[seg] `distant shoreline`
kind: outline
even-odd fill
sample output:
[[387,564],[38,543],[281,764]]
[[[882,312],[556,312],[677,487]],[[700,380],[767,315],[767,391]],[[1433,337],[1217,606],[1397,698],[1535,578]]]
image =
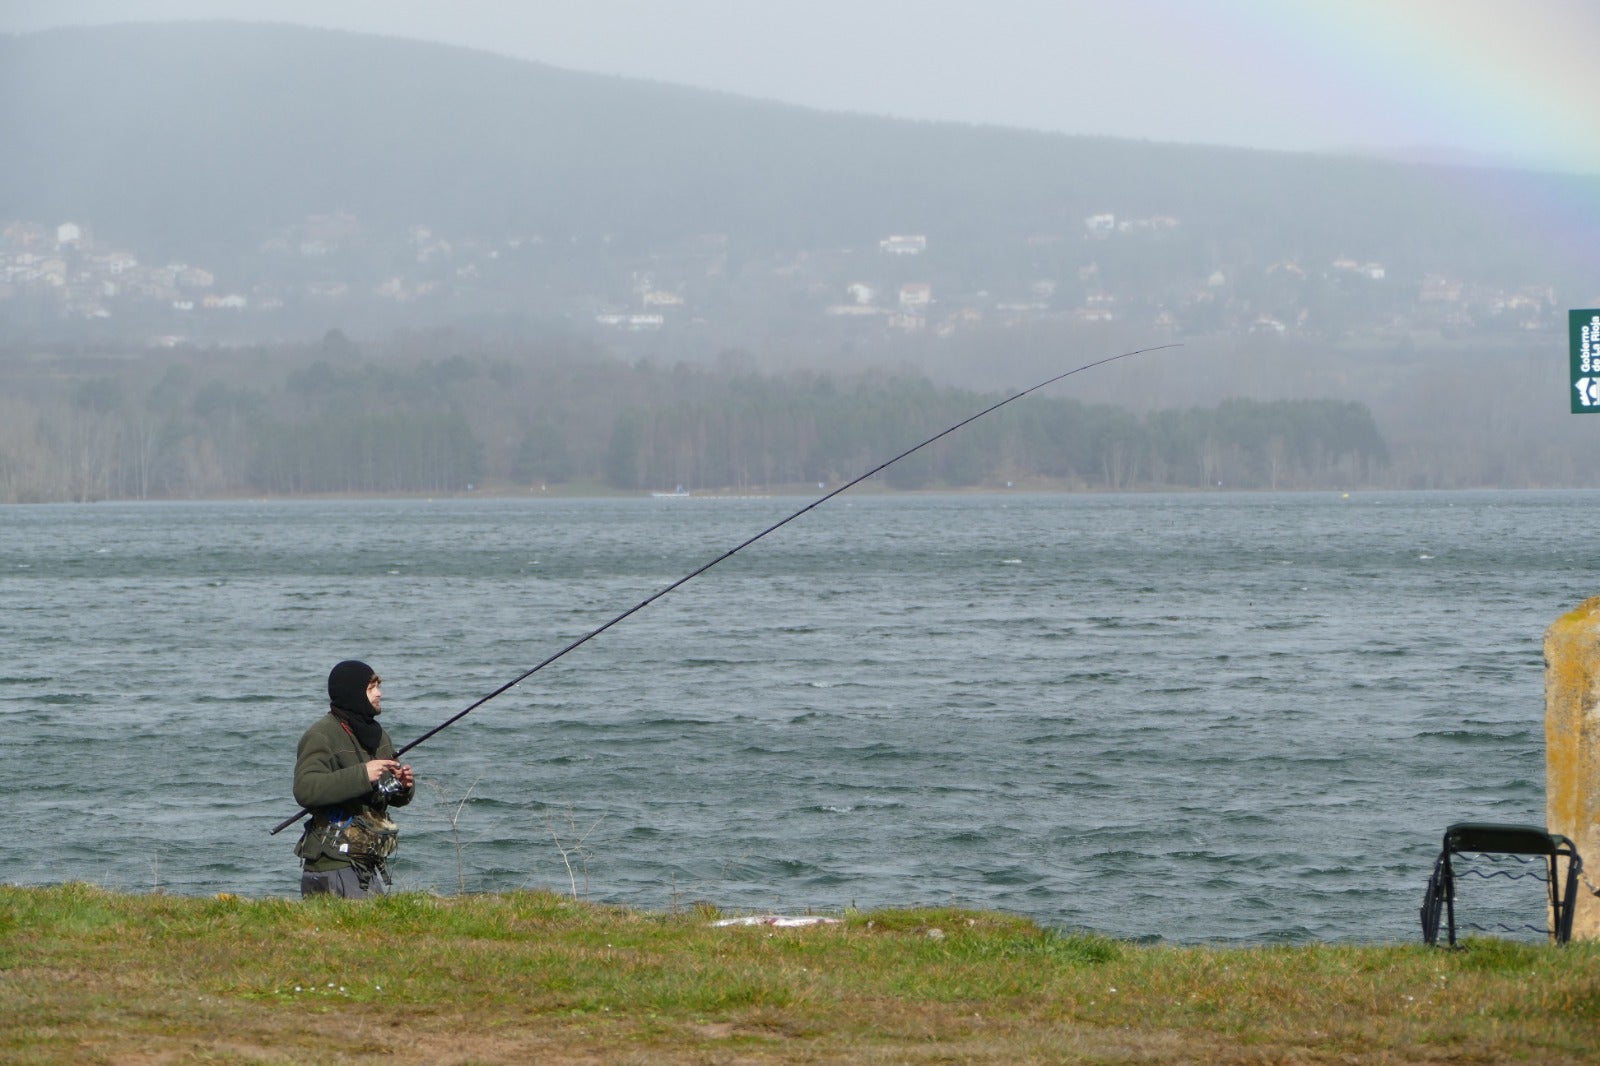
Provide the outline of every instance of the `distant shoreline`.
[[[273,494],[229,493],[202,496],[114,497],[92,500],[45,500],[0,502],[0,507],[126,504],[247,503],[364,501],[585,500],[727,501],[769,499],[816,499],[838,487],[817,488],[789,485],[763,489],[731,490],[691,490],[681,495],[659,490],[572,489],[522,490],[501,487],[450,493],[402,492]],[[1028,483],[1011,487],[981,486],[898,489],[864,483],[849,489],[850,496],[895,497],[993,497],[1049,495],[1106,497],[1156,495],[1193,496],[1215,495],[1288,496],[1333,495],[1344,497],[1413,494],[1533,493],[1538,492],[1598,492],[1594,487],[1574,486],[1407,488],[1202,488],[1179,486],[1114,489]]]

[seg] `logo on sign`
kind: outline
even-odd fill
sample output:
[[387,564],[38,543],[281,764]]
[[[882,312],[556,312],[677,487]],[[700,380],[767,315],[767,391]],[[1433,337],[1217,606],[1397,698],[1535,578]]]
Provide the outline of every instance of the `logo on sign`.
[[1575,413],[1600,413],[1600,309],[1569,310],[1569,324],[1571,384],[1573,389],[1571,411]]

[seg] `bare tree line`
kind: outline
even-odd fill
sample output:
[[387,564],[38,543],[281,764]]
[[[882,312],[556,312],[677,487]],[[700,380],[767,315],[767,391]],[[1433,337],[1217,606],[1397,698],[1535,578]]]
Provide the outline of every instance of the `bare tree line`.
[[[191,498],[236,495],[443,493],[571,484],[592,491],[631,491],[683,485],[703,490],[770,488],[846,479],[995,401],[992,393],[941,387],[907,372],[759,374],[733,361],[718,366],[627,364],[588,353],[474,344],[469,338],[391,344],[372,359],[334,333],[319,346],[247,351],[179,351],[158,356],[10,358],[0,364],[9,385],[0,404],[0,502]],[[892,467],[883,480],[893,489],[952,488],[1022,483],[1085,489],[1194,487],[1301,488],[1377,484],[1389,476],[1387,446],[1364,406],[1343,400],[1227,400],[1212,406],[1136,413],[1112,404],[1042,396]]]

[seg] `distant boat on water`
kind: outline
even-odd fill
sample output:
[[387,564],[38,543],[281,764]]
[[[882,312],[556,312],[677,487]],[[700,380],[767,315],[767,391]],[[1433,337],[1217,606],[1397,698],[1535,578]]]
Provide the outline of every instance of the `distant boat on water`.
[[680,483],[674,491],[669,492],[663,491],[652,491],[650,495],[654,498],[686,498],[692,494]]

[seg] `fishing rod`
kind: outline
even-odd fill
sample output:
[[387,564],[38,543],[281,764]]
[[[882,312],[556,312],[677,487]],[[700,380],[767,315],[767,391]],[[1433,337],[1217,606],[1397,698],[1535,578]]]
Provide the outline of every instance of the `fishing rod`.
[[[1007,397],[926,439],[821,496],[651,595],[578,638],[513,679],[507,682],[397,750],[393,758],[397,759],[482,706],[649,605],[775,531],[908,456],[1004,406],[1057,382],[1087,370],[1142,354],[1183,346],[1173,343],[1125,352],[1090,362],[1055,376]],[[275,835],[310,812],[306,807],[271,829],[271,835]]]

